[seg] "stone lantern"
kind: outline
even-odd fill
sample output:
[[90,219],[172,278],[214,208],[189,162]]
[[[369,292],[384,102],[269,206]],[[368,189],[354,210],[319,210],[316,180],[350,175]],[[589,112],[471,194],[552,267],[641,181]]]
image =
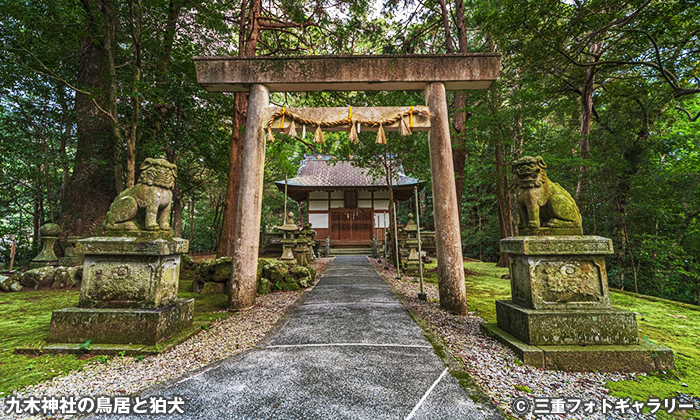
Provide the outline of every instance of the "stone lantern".
[[283,253],[279,260],[288,261],[294,260],[294,256],[293,249],[296,244],[295,234],[299,232],[299,227],[294,223],[293,214],[291,211],[288,215],[288,219],[284,225],[277,228],[282,231],[284,236],[281,241],[283,248]]
[[38,255],[31,261],[30,266],[32,268],[37,268],[57,264],[59,260],[54,251],[54,247],[58,240],[58,238],[62,231],[61,227],[57,224],[53,223],[47,223],[41,226],[40,231],[42,249]]
[[300,232],[299,237],[296,242],[296,245],[294,251],[298,264],[303,266],[307,266],[310,262],[313,257],[313,252],[312,247],[313,239],[312,239],[316,232],[311,229],[311,224],[307,223]]
[[407,236],[406,244],[409,248],[409,253],[405,267],[406,274],[417,274],[420,269],[420,256],[418,251],[419,241],[417,237],[418,227],[413,219],[415,217],[410,212],[408,215],[408,221],[406,225],[403,229]]

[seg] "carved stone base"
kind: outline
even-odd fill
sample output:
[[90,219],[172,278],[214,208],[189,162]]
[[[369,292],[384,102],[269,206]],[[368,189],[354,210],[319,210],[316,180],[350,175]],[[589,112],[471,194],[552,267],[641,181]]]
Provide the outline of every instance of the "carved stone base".
[[418,260],[409,260],[405,263],[404,268],[404,270],[406,274],[411,275],[415,275],[419,274],[420,270],[420,261]]
[[72,256],[64,257],[59,258],[59,266],[66,267],[74,267],[79,266],[84,264],[84,259],[82,255],[76,255]]
[[105,237],[127,237],[134,238],[141,241],[152,241],[157,239],[172,240],[174,236],[174,232],[172,229],[164,230],[154,230],[150,231],[138,230],[116,229],[105,229]]
[[136,309],[84,308],[72,307],[53,311],[48,341],[55,343],[83,343],[89,340],[95,343],[110,344],[156,344],[191,326],[193,317],[194,299],[179,299],[171,304],[160,308]]
[[526,308],[537,309],[573,309],[610,308],[604,255],[612,253],[612,243],[610,239],[594,236],[573,236],[551,237],[512,237],[501,240],[501,250],[508,253],[510,265],[512,300],[517,304]]
[[647,342],[641,342],[637,345],[590,345],[586,346],[574,345],[530,345],[522,341],[500,328],[496,324],[482,323],[480,327],[481,332],[488,335],[510,348],[525,364],[542,369],[581,372],[591,371],[612,372],[644,372],[675,369],[673,352],[669,349],[659,345]]
[[637,325],[634,313],[615,309],[554,310],[539,310],[524,308],[509,301],[498,300],[496,304],[498,326],[529,345],[576,345],[617,344],[622,345],[635,344],[639,342]]
[[178,238],[171,240],[140,241],[134,238],[122,237],[99,237],[79,240],[78,251],[84,255],[85,260],[79,307],[91,308],[154,308],[168,305],[177,299],[179,279],[180,255],[188,251],[188,241]]

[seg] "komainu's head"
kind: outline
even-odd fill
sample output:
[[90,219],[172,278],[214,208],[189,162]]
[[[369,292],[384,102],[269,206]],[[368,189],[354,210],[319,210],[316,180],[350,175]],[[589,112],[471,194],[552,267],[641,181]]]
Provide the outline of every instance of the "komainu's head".
[[541,187],[547,176],[544,170],[547,166],[541,156],[534,157],[526,156],[517,160],[512,163],[512,169],[516,177],[516,185],[523,188],[536,188]]
[[139,179],[139,183],[151,186],[155,185],[156,186],[168,189],[173,189],[175,184],[175,180],[177,172],[177,166],[164,159],[146,158],[140,167],[141,173]]

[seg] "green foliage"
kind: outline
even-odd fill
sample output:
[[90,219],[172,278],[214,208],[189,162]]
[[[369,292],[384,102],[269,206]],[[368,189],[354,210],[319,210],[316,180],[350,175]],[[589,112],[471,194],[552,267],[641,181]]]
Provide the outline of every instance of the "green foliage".
[[[684,302],[695,302],[700,294],[700,279],[698,275],[700,268],[700,262],[688,254],[680,245],[676,244],[674,240],[654,235],[641,235],[636,238],[632,245],[635,250],[635,260],[640,274],[637,287],[646,294]],[[612,286],[627,290],[634,290],[633,277],[629,269],[620,269],[621,263],[619,262],[609,271],[612,277]]]
[[533,393],[531,389],[524,385],[514,385],[514,388],[522,392],[529,393],[527,394],[531,394]]
[[92,345],[91,347],[92,341],[90,340],[85,341],[87,342],[81,343],[78,347],[79,353],[83,354],[87,354],[88,353],[92,350]]

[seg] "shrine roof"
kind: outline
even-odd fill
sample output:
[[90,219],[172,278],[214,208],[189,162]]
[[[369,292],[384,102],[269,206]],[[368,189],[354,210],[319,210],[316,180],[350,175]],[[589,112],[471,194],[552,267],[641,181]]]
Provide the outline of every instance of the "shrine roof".
[[[303,187],[307,189],[320,188],[351,188],[366,187],[370,188],[387,187],[385,176],[372,174],[369,169],[363,168],[353,165],[353,161],[339,160],[332,155],[322,154],[315,155],[306,155],[296,177],[287,180],[287,186],[292,187]],[[410,187],[421,184],[420,180],[405,175],[403,168],[399,164],[394,178],[393,187]],[[285,181],[275,181],[278,186],[283,190]]]

